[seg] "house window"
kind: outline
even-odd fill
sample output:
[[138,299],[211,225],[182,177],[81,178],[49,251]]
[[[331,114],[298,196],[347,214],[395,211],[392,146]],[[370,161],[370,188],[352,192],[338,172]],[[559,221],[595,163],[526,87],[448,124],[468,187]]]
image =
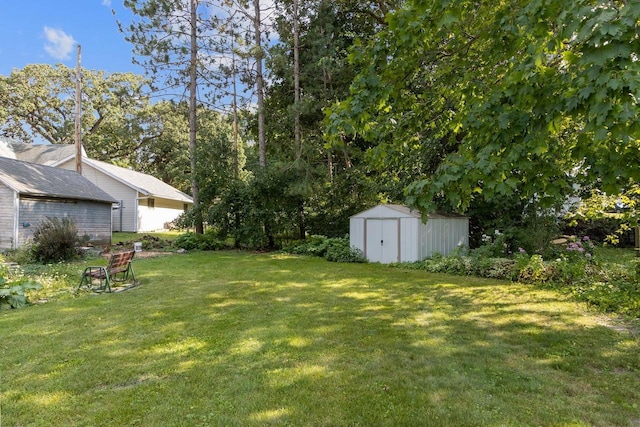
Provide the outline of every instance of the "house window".
[[150,208],[154,208],[155,206],[155,200],[152,198],[148,198],[147,201],[147,206]]
[[187,212],[189,207],[188,204],[184,203],[186,204],[183,204],[183,211],[186,212]]

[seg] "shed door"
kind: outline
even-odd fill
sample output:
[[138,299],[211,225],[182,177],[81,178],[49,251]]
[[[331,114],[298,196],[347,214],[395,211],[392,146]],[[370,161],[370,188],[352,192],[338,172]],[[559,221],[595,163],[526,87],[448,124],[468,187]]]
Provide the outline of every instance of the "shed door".
[[399,242],[398,238],[399,219],[366,219],[366,257],[370,262],[390,263],[399,261]]

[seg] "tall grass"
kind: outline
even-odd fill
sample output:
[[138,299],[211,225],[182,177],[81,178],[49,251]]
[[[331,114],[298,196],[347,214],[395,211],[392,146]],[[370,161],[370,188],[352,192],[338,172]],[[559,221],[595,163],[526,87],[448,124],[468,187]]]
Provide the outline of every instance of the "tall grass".
[[618,324],[551,290],[507,282],[387,268],[379,265],[330,263],[320,259],[270,254],[256,255],[232,252],[206,252],[135,260],[134,267],[142,285],[126,292],[96,296],[86,295],[0,314],[0,401],[3,425],[60,426],[116,426],[409,425],[443,426],[512,425],[551,426],[567,425],[636,426],[640,421],[639,338],[632,324]]

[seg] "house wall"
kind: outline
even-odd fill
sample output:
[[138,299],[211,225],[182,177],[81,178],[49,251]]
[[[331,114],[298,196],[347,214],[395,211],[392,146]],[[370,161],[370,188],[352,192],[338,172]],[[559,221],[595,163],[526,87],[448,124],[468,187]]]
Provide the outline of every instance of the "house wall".
[[[137,210],[138,204],[137,195],[137,191],[128,186],[101,172],[87,164],[83,164],[83,171],[82,175],[99,187],[108,194],[121,203],[120,207],[112,210],[112,217],[113,231],[122,231],[133,232],[137,231],[137,220],[138,214]],[[75,170],[75,159],[60,165],[59,167],[70,170]]]
[[153,207],[149,207],[149,198],[139,199],[138,212],[138,232],[147,232],[157,230],[164,229],[166,224],[174,221],[178,216],[184,212],[184,203],[177,201],[159,198],[153,198]]
[[2,184],[0,184],[0,199],[3,203],[0,203],[0,249],[11,249],[13,246],[15,225],[16,197],[14,191]]
[[[97,244],[107,244],[111,242],[111,204],[97,202],[47,198],[33,198],[22,196],[19,202],[18,233],[17,246],[20,246],[33,236],[35,230],[47,217],[68,218],[74,218],[79,237],[88,236],[90,241]],[[28,228],[21,225],[25,223],[29,223]]]

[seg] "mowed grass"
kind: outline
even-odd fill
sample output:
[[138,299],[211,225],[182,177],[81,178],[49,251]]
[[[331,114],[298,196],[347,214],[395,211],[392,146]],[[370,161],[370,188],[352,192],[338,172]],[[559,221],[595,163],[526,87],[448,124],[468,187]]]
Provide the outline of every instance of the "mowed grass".
[[512,426],[629,426],[640,425],[640,341],[632,324],[615,323],[554,292],[518,284],[389,268],[379,265],[330,263],[324,260],[283,255],[224,252],[205,252],[135,260],[134,268],[143,285],[125,292],[67,299],[0,314],[0,401],[2,426],[253,426],[274,425],[319,426]]

